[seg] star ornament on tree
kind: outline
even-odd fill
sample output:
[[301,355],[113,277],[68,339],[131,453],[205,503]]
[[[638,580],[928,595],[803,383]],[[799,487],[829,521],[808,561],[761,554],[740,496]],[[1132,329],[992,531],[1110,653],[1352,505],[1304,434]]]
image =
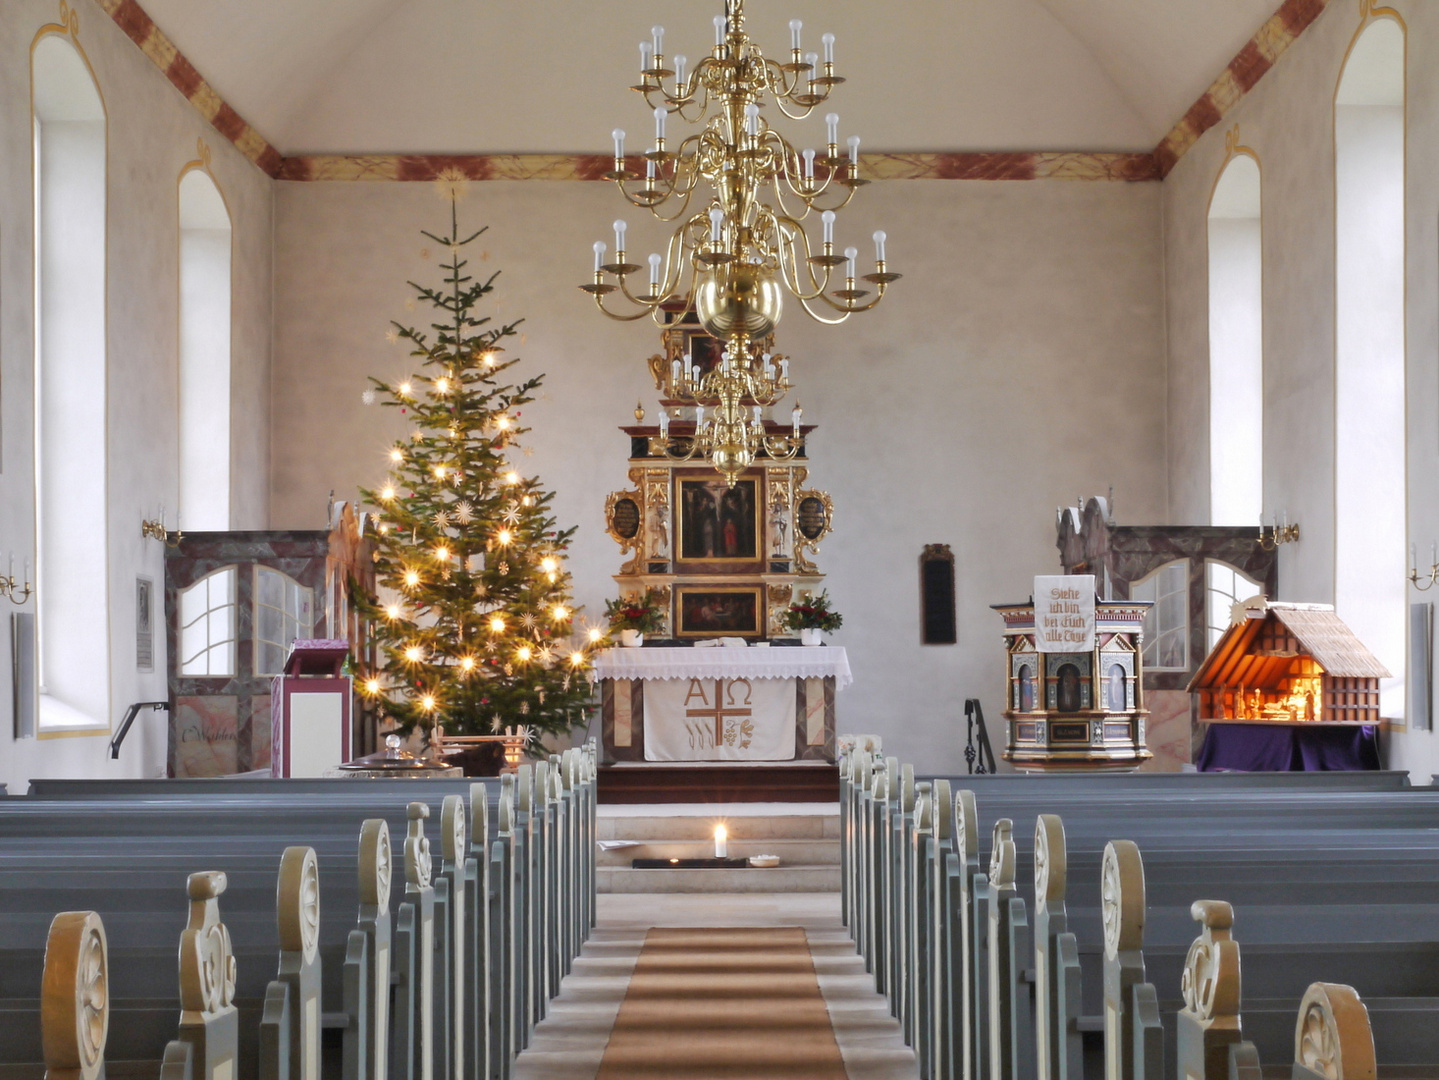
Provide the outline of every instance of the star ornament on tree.
[[[522,480],[506,459],[506,446],[525,434],[517,419],[543,381],[539,375],[524,375],[520,358],[507,354],[503,363],[493,362],[518,323],[498,323],[482,312],[499,275],[475,276],[468,271],[467,247],[484,231],[461,233],[452,197],[449,231],[424,234],[435,251],[441,283],[415,286],[418,301],[433,311],[424,328],[394,323],[393,334],[410,344],[410,375],[393,383],[372,378],[368,394],[383,406],[400,409],[411,430],[410,440],[386,440],[389,473],[375,489],[361,491],[385,526],[372,535],[377,586],[387,595],[403,595],[402,617],[387,617],[376,596],[355,595],[355,607],[369,623],[378,661],[357,680],[370,707],[401,728],[442,726],[455,734],[482,734],[497,726],[519,727],[522,717],[534,749],[546,735],[560,736],[588,723],[594,696],[588,680],[573,678],[603,641],[580,643],[576,662],[555,663],[548,645],[555,610],[574,611],[567,577],[542,568],[575,532],[559,526],[548,510],[552,498],[535,476]],[[567,624],[554,623],[553,633],[568,633]],[[486,559],[491,544],[503,558]]]

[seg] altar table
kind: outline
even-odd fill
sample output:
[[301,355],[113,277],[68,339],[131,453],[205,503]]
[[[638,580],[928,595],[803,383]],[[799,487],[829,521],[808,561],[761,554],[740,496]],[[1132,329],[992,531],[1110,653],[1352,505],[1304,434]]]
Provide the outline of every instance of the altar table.
[[1307,723],[1291,724],[1236,723],[1210,723],[1196,763],[1199,771],[1352,771],[1377,770],[1381,768],[1376,725]]
[[842,647],[673,647],[608,649],[596,656],[593,674],[601,683],[604,752],[606,761],[748,761],[835,760],[835,693],[852,681],[846,653]]

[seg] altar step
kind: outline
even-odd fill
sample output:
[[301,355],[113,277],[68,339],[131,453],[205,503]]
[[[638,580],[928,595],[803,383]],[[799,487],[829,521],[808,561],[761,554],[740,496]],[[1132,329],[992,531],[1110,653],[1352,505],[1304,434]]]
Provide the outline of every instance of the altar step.
[[[630,846],[597,851],[597,886],[601,893],[744,893],[835,892],[840,886],[838,804],[746,804],[737,805],[681,804],[665,806],[600,806],[597,838],[601,841],[630,841]],[[714,827],[723,821],[728,831],[728,856],[778,855],[781,865],[771,868],[697,869],[633,869],[631,860],[714,857]]]
[[838,801],[838,766],[827,762],[800,761],[776,763],[710,763],[622,762],[598,767],[598,803],[603,804],[758,803],[829,803]]

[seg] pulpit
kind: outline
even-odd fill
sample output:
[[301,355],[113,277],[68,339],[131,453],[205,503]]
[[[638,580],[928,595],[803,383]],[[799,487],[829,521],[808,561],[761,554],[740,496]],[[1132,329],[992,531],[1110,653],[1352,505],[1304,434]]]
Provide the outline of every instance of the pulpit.
[[666,647],[609,649],[595,657],[594,673],[601,686],[605,762],[726,762],[835,761],[835,694],[852,680],[846,653],[842,647],[757,647]]

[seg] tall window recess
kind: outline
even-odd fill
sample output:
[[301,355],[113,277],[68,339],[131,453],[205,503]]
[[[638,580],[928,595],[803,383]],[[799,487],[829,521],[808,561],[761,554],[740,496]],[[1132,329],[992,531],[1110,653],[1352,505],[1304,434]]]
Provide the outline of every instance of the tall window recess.
[[1129,595],[1131,600],[1147,600],[1153,604],[1145,616],[1143,627],[1143,660],[1145,669],[1151,671],[1187,671],[1189,666],[1188,646],[1189,564],[1187,559],[1179,559],[1161,566],[1146,578],[1130,584]]
[[[1372,16],[1351,46],[1335,97],[1335,324],[1335,593],[1337,610],[1358,636],[1393,673],[1405,672],[1406,584],[1405,239],[1405,30],[1395,18]],[[1403,678],[1381,683],[1381,714],[1392,717],[1404,716]]]
[[231,221],[221,193],[204,167],[209,149],[201,144],[202,159],[187,166],[179,181],[179,266],[180,528],[191,531],[224,531],[230,528],[231,284]]
[[72,16],[67,26],[46,27],[31,48],[31,83],[33,108],[35,448],[39,699],[39,734],[107,731],[111,714],[107,548],[106,227],[107,130],[104,106],[89,64],[72,40],[78,26]]
[[1217,525],[1254,525],[1262,513],[1263,456],[1263,324],[1261,182],[1258,160],[1238,145],[1234,132],[1229,137],[1230,157],[1213,191],[1208,216],[1210,400],[1210,459],[1211,523]]

